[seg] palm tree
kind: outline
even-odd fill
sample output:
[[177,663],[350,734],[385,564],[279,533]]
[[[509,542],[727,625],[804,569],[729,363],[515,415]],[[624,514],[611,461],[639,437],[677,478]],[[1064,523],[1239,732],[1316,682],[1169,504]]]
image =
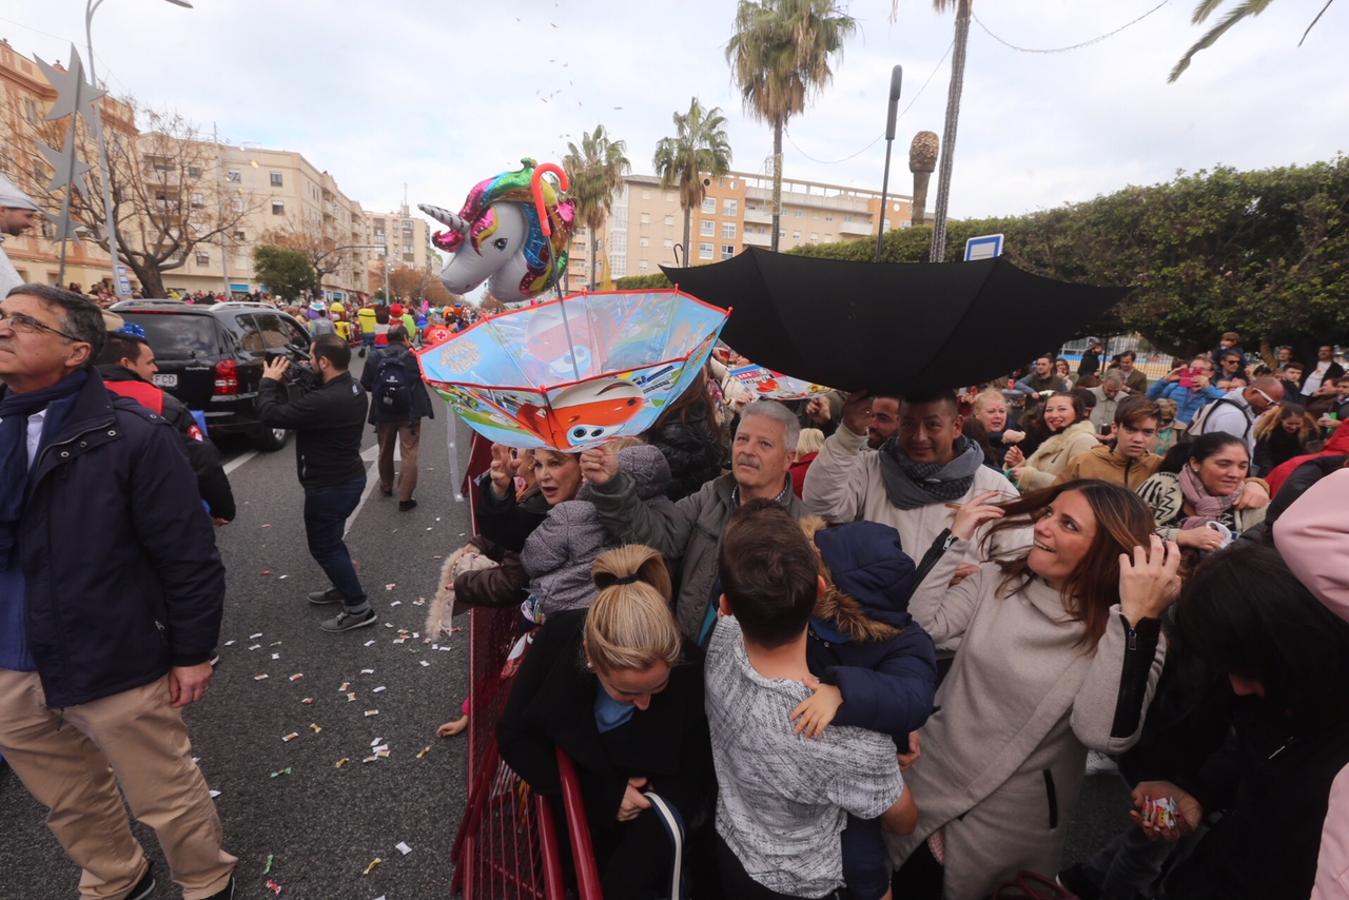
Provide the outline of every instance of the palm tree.
[[945,252],[947,216],[954,155],[971,14],[971,0],[933,0],[934,9],[941,14],[954,7],[956,13],[953,57],[943,134],[941,139],[937,194],[935,204],[929,260],[933,262],[943,262]]
[[690,263],[691,210],[701,205],[705,191],[703,175],[724,175],[730,170],[732,154],[725,126],[726,120],[718,106],[705,111],[697,97],[692,97],[688,113],[673,113],[676,135],[663,138],[658,142],[653,161],[663,189],[677,186],[684,215],[683,231],[684,265]]
[[589,272],[587,282],[590,290],[596,290],[596,263],[600,250],[600,233],[612,209],[614,193],[622,186],[622,177],[631,169],[629,161],[625,156],[625,141],[612,141],[601,123],[590,133],[582,132],[580,149],[574,142],[568,142],[568,151],[563,160],[563,167],[569,175],[570,183],[568,194],[576,203],[578,219],[584,223],[589,235]]
[[735,21],[735,33],[728,42],[725,53],[747,109],[754,117],[773,126],[773,190],[771,250],[778,250],[780,228],[783,132],[790,117],[804,111],[809,95],[822,89],[832,77],[830,59],[856,29],[856,21],[839,10],[834,0],[740,0]]
[[[1224,34],[1243,19],[1260,15],[1274,0],[1245,0],[1232,9],[1194,44],[1175,65],[1169,76],[1168,81],[1173,83],[1188,68],[1193,58],[1198,52],[1211,46]],[[1202,23],[1223,4],[1223,0],[1201,0],[1192,16],[1193,25]],[[1299,42],[1300,46],[1334,0],[1327,0],[1307,28]]]

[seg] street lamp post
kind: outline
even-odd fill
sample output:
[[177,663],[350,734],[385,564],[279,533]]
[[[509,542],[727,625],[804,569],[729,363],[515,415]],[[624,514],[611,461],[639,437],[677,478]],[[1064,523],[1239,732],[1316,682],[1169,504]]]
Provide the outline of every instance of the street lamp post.
[[[106,231],[113,272],[114,291],[119,300],[126,299],[127,294],[123,287],[120,275],[120,261],[115,216],[109,178],[110,171],[106,140],[101,121],[101,112],[96,112],[100,119],[97,131],[100,159],[100,171],[105,212]],[[95,13],[105,0],[87,0],[85,21],[88,58],[87,62],[91,82],[97,87],[92,42],[92,20]],[[185,0],[165,0],[174,5],[190,9],[193,5]]]

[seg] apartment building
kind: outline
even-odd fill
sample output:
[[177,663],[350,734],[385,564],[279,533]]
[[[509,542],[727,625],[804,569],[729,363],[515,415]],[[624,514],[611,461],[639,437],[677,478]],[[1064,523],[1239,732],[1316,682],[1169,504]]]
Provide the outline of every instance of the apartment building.
[[[683,240],[683,214],[677,189],[662,189],[656,176],[628,175],[614,200],[613,209],[598,243],[596,280],[659,273],[659,266],[690,262],[696,266],[731,258],[749,245],[766,249],[771,246],[772,176],[734,172],[704,179],[706,195],[699,209],[691,211],[690,260],[676,260],[675,249]],[[779,250],[784,251],[804,245],[862,238],[875,234],[881,213],[880,193],[813,181],[784,178],[782,184],[782,211],[779,227]],[[587,283],[593,238],[585,228],[578,228],[573,238],[568,274],[570,290],[578,290]],[[886,198],[885,229],[909,227],[912,214],[911,197],[892,194]]]
[[[403,266],[421,270],[439,267],[439,259],[430,242],[431,231],[426,220],[410,214],[409,208],[405,203],[399,210],[385,214],[366,213],[370,228],[369,242],[386,248],[390,258],[391,270]],[[380,257],[383,252],[375,250],[375,256]]]
[[[40,205],[44,204],[44,188],[51,175],[34,148],[40,125],[58,95],[35,62],[12,48],[7,40],[0,39],[0,170]],[[40,227],[23,236],[6,238],[3,248],[21,277],[30,282],[57,284],[61,246],[52,239],[54,228],[52,221],[44,220]],[[86,288],[112,276],[111,258],[92,239],[66,245],[65,284],[77,283]],[[126,105],[106,95],[99,104],[105,129],[135,135],[132,109]]]

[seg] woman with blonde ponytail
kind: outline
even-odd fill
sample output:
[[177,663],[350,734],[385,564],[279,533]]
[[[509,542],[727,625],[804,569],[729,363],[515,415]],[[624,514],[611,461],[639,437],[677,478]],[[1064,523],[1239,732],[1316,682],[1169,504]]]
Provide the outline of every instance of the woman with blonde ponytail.
[[567,752],[578,772],[605,896],[638,898],[671,897],[672,878],[678,877],[675,851],[691,839],[682,828],[710,820],[713,776],[700,666],[686,664],[687,649],[671,609],[672,583],[662,555],[649,547],[628,544],[599,556],[592,572],[598,595],[589,608],[562,612],[549,616],[521,666],[497,730],[502,757],[533,789],[550,796],[561,792],[555,751]]

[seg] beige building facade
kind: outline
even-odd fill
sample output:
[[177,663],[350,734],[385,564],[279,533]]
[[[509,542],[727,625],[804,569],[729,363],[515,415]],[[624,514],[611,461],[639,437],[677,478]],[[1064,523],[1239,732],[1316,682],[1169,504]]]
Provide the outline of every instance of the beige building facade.
[[[51,175],[34,148],[39,126],[58,95],[34,61],[14,50],[6,40],[0,40],[0,171],[10,178],[40,206],[46,206],[44,188]],[[5,238],[4,249],[21,277],[27,281],[52,285],[57,284],[60,271],[60,245],[51,238],[58,209],[48,209],[53,218],[23,236]],[[85,290],[106,279],[111,284],[112,270],[110,256],[91,240],[83,240],[78,243],[71,242],[66,249],[65,284],[77,283]],[[136,133],[132,112],[127,105],[105,95],[100,104],[101,117],[106,128],[129,134]]]
[[[596,281],[659,273],[661,265],[706,264],[730,258],[749,246],[768,249],[771,245],[772,176],[733,172],[723,176],[706,176],[704,201],[691,215],[690,260],[676,260],[675,249],[683,240],[683,214],[677,189],[663,189],[657,177],[644,175],[625,176],[599,242]],[[786,251],[804,245],[857,239],[875,235],[881,212],[880,193],[813,181],[783,178],[779,250]],[[578,228],[573,238],[568,273],[570,290],[580,290],[587,282],[593,239],[586,228]],[[910,226],[912,214],[911,197],[888,195],[885,213],[886,230]]]

